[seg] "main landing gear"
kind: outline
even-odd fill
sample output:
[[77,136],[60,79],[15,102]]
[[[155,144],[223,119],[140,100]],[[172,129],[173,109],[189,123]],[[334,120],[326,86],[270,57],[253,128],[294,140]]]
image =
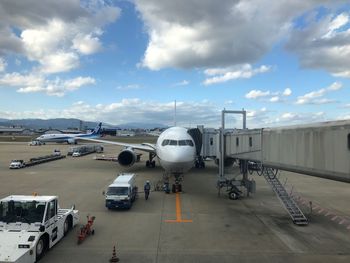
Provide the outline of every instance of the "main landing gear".
[[198,156],[195,161],[195,168],[205,168],[205,163],[202,156]]
[[153,160],[156,155],[157,154],[151,153],[149,153],[149,160],[146,161],[146,167],[150,168],[154,168],[155,166],[155,160]]

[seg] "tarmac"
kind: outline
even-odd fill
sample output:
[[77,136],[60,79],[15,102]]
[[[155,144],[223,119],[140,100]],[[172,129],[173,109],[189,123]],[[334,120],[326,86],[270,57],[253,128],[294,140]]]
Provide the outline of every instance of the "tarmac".
[[[77,245],[77,235],[80,227],[76,226],[72,231],[48,252],[40,262],[109,262],[115,245],[119,262],[281,262],[350,262],[350,189],[349,184],[287,172],[280,172],[280,179],[291,189],[305,200],[312,201],[318,208],[311,211],[307,204],[302,207],[310,222],[308,226],[301,227],[294,225],[279,201],[263,178],[253,174],[252,178],[256,181],[257,189],[255,194],[233,201],[222,191],[219,197],[216,185],[218,167],[211,161],[206,162],[206,169],[193,169],[185,175],[183,186],[184,192],[178,195],[155,191],[151,192],[149,200],[146,201],[141,193],[131,209],[111,211],[105,208],[103,192],[106,188],[120,172],[136,173],[139,189],[143,189],[144,182],[149,179],[153,185],[162,178],[162,167],[145,168],[145,160],[148,154],[143,155],[140,162],[129,168],[124,168],[113,162],[93,160],[94,154],[75,158],[71,157],[18,170],[8,169],[11,159],[21,159],[28,160],[33,157],[49,154],[55,149],[60,149],[63,154],[67,153],[69,146],[65,144],[55,144],[39,146],[29,146],[25,143],[0,143],[0,198],[13,194],[24,194],[55,195],[59,196],[60,207],[67,208],[74,204],[80,213],[80,224],[85,224],[87,215],[96,216],[94,224],[95,234],[89,237],[81,244]],[[105,155],[116,155],[120,150],[118,146],[105,145]],[[325,215],[320,208],[329,213]]]

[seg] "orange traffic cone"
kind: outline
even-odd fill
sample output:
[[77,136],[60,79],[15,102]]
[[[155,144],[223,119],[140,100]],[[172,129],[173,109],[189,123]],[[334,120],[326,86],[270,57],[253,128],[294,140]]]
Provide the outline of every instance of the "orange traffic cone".
[[119,259],[116,255],[116,250],[114,245],[113,250],[113,251],[111,259],[110,258],[109,262],[119,262]]

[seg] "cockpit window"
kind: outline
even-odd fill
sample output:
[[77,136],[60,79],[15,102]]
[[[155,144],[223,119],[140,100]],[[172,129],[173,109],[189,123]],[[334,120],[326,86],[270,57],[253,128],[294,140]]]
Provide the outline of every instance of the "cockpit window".
[[187,144],[186,140],[179,140],[178,145],[181,146],[187,145]]
[[192,140],[185,140],[187,141],[187,145],[192,146],[193,148],[194,145]]
[[185,146],[189,146],[193,147],[194,145],[192,140],[178,140],[180,141],[175,140],[171,140],[165,139],[167,140],[163,140],[162,145],[163,146],[169,145],[176,146],[174,145]]
[[162,145],[163,146],[168,145],[169,144],[169,140],[165,139],[167,140],[163,140]]

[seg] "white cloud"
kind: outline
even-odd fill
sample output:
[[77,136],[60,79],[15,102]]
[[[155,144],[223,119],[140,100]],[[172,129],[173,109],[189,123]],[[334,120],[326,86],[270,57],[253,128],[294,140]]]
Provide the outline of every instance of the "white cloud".
[[326,116],[324,112],[306,113],[285,112],[281,114],[275,119],[274,126],[279,125],[288,125],[286,126],[297,124],[308,124],[308,123],[324,121]]
[[28,86],[26,87],[33,86],[31,87],[37,86],[41,86],[43,85],[45,81],[43,77],[39,75],[29,74],[31,75],[22,75],[18,73],[14,72],[15,73],[8,73],[4,75],[0,78],[0,85],[3,86],[17,87],[24,86]]
[[115,89],[120,90],[137,90],[141,88],[142,87],[138,84],[129,84],[124,86],[119,86]]
[[295,53],[299,58],[301,65],[306,68],[318,69],[322,69],[327,71],[333,75],[339,77],[350,77],[350,60],[348,59],[350,56],[350,23],[349,14],[345,12],[337,15],[330,15],[319,18],[320,17],[315,16],[313,21],[304,28],[293,31],[287,45],[287,49]]
[[268,96],[270,95],[270,91],[262,92],[264,91],[258,90],[252,90],[244,96],[249,99],[255,99]]
[[[118,125],[119,124],[134,122],[147,123],[157,123],[169,125],[173,125],[174,102],[165,102],[145,101],[138,98],[128,98],[108,104],[101,104],[91,105],[82,101],[78,101],[68,108],[60,110],[53,109],[32,111],[14,112],[0,112],[0,116],[11,118],[44,118],[44,119],[60,117],[67,118],[76,118],[93,121],[100,121]],[[219,127],[221,119],[220,110],[211,103],[206,101],[198,102],[191,101],[187,102],[177,101],[177,125],[188,127],[195,127],[199,124],[204,124],[213,127]]]
[[337,102],[335,100],[327,99],[328,98],[323,98],[327,93],[339,90],[343,87],[342,83],[338,82],[333,82],[329,87],[320,89],[321,90],[314,91],[307,93],[304,95],[297,98],[296,104],[324,104]]
[[[27,1],[12,3],[12,1],[0,2],[0,17],[2,18],[0,26],[0,41],[0,54],[5,53],[14,52],[24,56],[31,61],[38,63],[40,67],[32,71],[40,70],[42,73],[49,74],[69,71],[79,66],[80,56],[85,55],[90,55],[97,52],[103,47],[100,38],[103,32],[102,28],[107,24],[114,22],[120,14],[120,9],[117,7],[109,6],[103,1],[89,1],[80,5],[80,1],[73,1],[63,0],[58,4],[51,0],[43,5],[39,2],[29,0]],[[15,15],[9,15],[14,13],[12,10],[16,10]]]
[[94,37],[90,34],[84,35],[78,34],[73,40],[73,48],[77,50],[81,53],[85,55],[89,55],[97,52],[97,51],[101,49],[101,44],[98,38],[96,37]]
[[0,56],[0,72],[6,71],[5,70],[7,65],[6,61],[2,58]]
[[336,30],[347,24],[349,21],[349,16],[345,13],[341,13],[332,20],[329,22],[328,31],[323,37],[326,38],[331,38],[336,32]]
[[24,93],[43,92],[50,96],[57,96],[62,97],[67,93],[78,89],[83,86],[95,84],[95,79],[88,77],[78,77],[64,81],[59,78],[52,80],[45,79],[44,75],[36,74],[22,75],[18,73],[9,73],[11,74],[6,74],[0,78],[0,86],[17,88],[17,92]]
[[178,82],[173,84],[172,86],[185,86],[189,84],[189,81],[185,80]]
[[285,96],[290,96],[292,94],[292,90],[290,88],[286,88],[283,92],[282,95]]
[[92,85],[96,82],[94,78],[88,77],[76,77],[76,78],[65,81],[63,85],[67,90],[72,91],[77,89],[83,86],[88,85]]
[[336,117],[338,118],[335,119],[340,120],[349,120],[350,118],[350,113],[346,114],[342,114]]
[[[116,125],[133,122],[146,123],[155,123],[169,125],[173,125],[174,102],[160,102],[143,100],[138,98],[128,98],[108,104],[99,103],[94,106],[83,101],[77,101],[67,108],[63,109],[42,109],[18,112],[0,111],[0,116],[13,119],[24,118],[42,118],[44,119],[62,117],[63,118],[77,118],[88,121],[100,121]],[[287,126],[297,124],[304,124],[323,121],[327,120],[327,115],[323,112],[275,112],[264,107],[259,109],[246,109],[247,113],[247,126],[250,128]],[[177,125],[188,127],[195,127],[198,125],[217,128],[221,126],[221,116],[222,106],[218,106],[205,100],[200,102],[190,101],[177,101]],[[226,123],[228,128],[242,128],[242,115],[234,116]],[[346,116],[346,113],[338,117],[340,118]]]
[[256,90],[252,90],[245,95],[246,98],[249,99],[257,99],[270,102],[284,102],[285,100],[286,99],[282,97],[287,97],[291,95],[292,94],[292,90],[290,88],[286,88],[283,92],[279,91],[275,92],[267,91]]
[[271,68],[270,66],[263,65],[258,68],[254,68],[249,64],[245,64],[239,66],[224,68],[213,68],[205,70],[204,73],[208,76],[212,76],[214,77],[207,78],[203,83],[204,85],[208,85],[225,82],[231,80],[235,79],[246,78],[247,79],[252,77],[257,74],[269,72]]
[[278,96],[274,96],[270,98],[269,101],[272,102],[277,102],[281,101],[281,98]]
[[53,73],[66,72],[78,67],[79,63],[79,58],[76,54],[71,52],[65,53],[58,52],[56,53],[47,55],[41,59],[40,60],[41,65],[42,63],[42,67],[41,71],[44,73]]
[[232,0],[221,0],[219,5],[216,1],[208,0],[183,0],[179,1],[167,0],[149,0],[145,1],[135,0],[135,4],[145,25],[149,38],[149,42],[141,64],[153,70],[169,67],[186,68],[193,68],[224,67],[249,63],[255,63],[277,43],[282,40],[291,31],[293,21],[305,13],[321,6],[334,5],[334,0],[326,0],[292,1],[286,0],[274,1],[266,0],[254,1]]

